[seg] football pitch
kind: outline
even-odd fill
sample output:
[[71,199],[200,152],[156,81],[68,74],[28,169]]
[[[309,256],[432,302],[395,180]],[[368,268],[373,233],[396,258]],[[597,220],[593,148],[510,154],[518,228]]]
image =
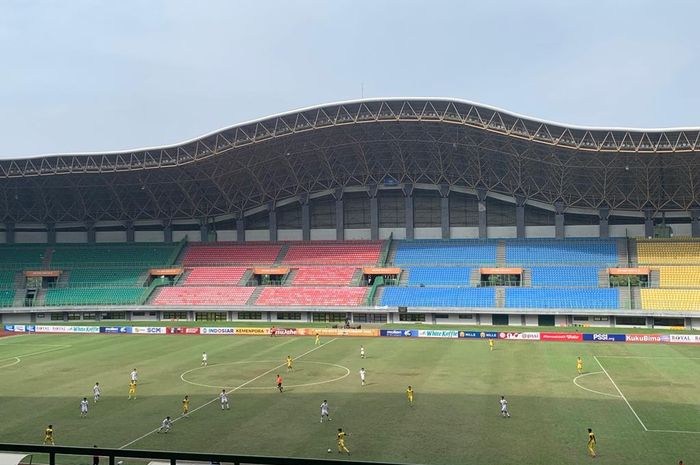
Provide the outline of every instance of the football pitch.
[[[41,444],[45,426],[53,423],[56,445],[186,451],[321,458],[347,458],[337,453],[335,434],[339,426],[351,434],[346,443],[354,460],[439,464],[507,464],[588,463],[586,444],[588,426],[597,434],[599,463],[672,464],[700,456],[700,349],[688,346],[598,343],[496,341],[493,353],[485,341],[387,338],[322,338],[318,347],[312,337],[80,335],[25,335],[0,339],[0,442]],[[135,367],[140,374],[136,400],[127,400],[129,372]],[[155,433],[166,414],[177,420],[168,434]],[[218,394],[223,387],[230,391],[230,410],[221,411]],[[498,402],[502,394],[508,399],[512,418],[501,418]],[[331,421],[320,423],[320,403],[328,399]],[[191,398],[190,417],[181,418],[181,401],[186,393]],[[79,402],[85,396],[91,401],[87,418],[80,418]],[[96,405],[91,398],[94,382],[102,385],[102,398]],[[415,390],[415,404],[409,407],[405,393],[408,384]],[[575,360],[580,354],[584,361],[584,375],[576,373]],[[276,390],[275,375],[284,377],[284,393]],[[294,357],[294,370],[286,371],[285,356]],[[361,386],[359,368],[367,369],[367,385]],[[202,351],[209,355],[209,367],[200,367]],[[365,346],[367,359],[360,359],[360,345]]]

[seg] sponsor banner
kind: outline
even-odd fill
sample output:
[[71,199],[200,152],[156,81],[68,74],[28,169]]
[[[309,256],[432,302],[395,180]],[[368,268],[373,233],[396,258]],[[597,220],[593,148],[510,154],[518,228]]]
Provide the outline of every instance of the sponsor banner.
[[[36,325],[34,330],[38,333],[100,333],[100,327],[96,326],[66,326],[44,325]],[[19,325],[15,325],[16,329]]]
[[497,332],[493,331],[459,331],[458,337],[462,338],[479,339],[496,339],[499,337]]
[[700,335],[682,334],[669,334],[669,343],[695,344],[700,344]]
[[[277,327],[275,328],[274,329],[274,335],[279,336],[295,336],[299,334],[298,330],[295,328],[281,328]],[[271,332],[272,334],[272,329]]]
[[627,334],[625,338],[626,342],[637,343],[669,343],[669,335],[657,334]]
[[458,338],[458,330],[418,330],[418,337],[444,338]]
[[270,328],[265,328],[245,327],[243,328],[235,328],[235,335],[270,335]]
[[232,335],[236,334],[236,329],[231,327],[200,327],[200,334],[207,335]]
[[392,329],[390,330],[380,330],[380,336],[391,337],[418,337],[418,330],[398,329]]
[[583,334],[583,341],[606,342],[625,342],[626,338],[626,334],[603,334],[595,333],[591,334],[585,333],[587,334]]
[[113,334],[124,334],[131,333],[131,327],[119,326],[112,326],[108,327],[100,327],[100,333]]
[[516,340],[540,340],[540,332],[499,332],[498,335],[499,339]]
[[14,332],[15,330],[15,325],[10,325],[6,324],[5,326],[4,324],[4,331],[9,332]]
[[328,328],[298,328],[298,335],[314,336],[317,334],[320,336],[363,336],[367,337],[372,336],[380,336],[380,329],[360,329]]
[[583,340],[583,334],[579,333],[555,332],[541,332],[540,335],[540,340],[545,341],[577,342]]
[[135,326],[131,328],[131,334],[167,334],[167,327],[141,327]]
[[200,328],[198,327],[170,327],[168,328],[167,329],[167,333],[170,334],[200,334]]

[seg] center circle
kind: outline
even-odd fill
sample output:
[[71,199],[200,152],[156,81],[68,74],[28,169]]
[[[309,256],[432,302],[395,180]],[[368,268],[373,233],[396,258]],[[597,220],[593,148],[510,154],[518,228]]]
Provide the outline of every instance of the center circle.
[[[257,365],[273,363],[279,363],[279,360],[256,360],[254,361],[241,361],[227,362],[194,368],[183,372],[180,377],[183,382],[196,386],[232,390],[257,390],[276,389],[276,385],[270,382],[267,386],[248,386],[264,376],[271,378],[278,373],[271,369],[268,374],[261,373],[251,373],[250,377],[237,385],[225,385],[226,376],[230,378],[230,372],[224,372],[221,368],[234,365],[246,365],[250,364]],[[285,366],[281,365],[278,369],[280,374],[287,379],[292,381],[292,384],[284,384],[285,388],[305,387],[331,383],[346,378],[350,373],[350,369],[341,365],[325,362],[303,361],[294,361],[294,370],[288,372]],[[306,378],[307,382],[303,382],[302,376]]]

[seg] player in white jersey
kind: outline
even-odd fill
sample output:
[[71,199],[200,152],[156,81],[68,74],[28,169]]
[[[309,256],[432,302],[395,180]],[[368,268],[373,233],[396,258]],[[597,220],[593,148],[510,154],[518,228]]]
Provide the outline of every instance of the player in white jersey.
[[168,433],[171,427],[172,423],[171,417],[167,416],[162,422],[161,425],[158,430],[157,433]]
[[360,351],[361,358],[364,359],[365,357],[365,350],[363,346],[361,346]]
[[138,381],[138,374],[136,368],[134,368],[130,374],[130,381],[132,381],[135,385]]
[[330,417],[329,416],[329,408],[327,400],[324,400],[320,406],[321,412],[321,419],[320,421],[322,424],[324,416],[326,417],[327,421],[331,421]]
[[101,394],[101,389],[99,385],[99,382],[96,382],[93,388],[94,400],[95,403],[99,401]]
[[87,398],[83,398],[80,403],[80,416],[82,417],[86,417],[88,413],[88,408],[89,402]]
[[506,418],[506,417],[510,418],[511,416],[508,410],[508,402],[505,398],[504,396],[501,396],[500,404],[502,417]]
[[359,372],[359,373],[361,380],[361,384],[363,387],[366,383],[365,380],[366,376],[366,372],[364,368],[360,368],[362,369]]
[[208,357],[206,352],[203,352],[202,354],[202,358],[201,365],[205,367],[208,365]]
[[220,398],[221,408],[222,410],[226,409],[230,409],[228,397],[228,395],[225,390],[226,389],[222,389],[222,391],[220,394]]

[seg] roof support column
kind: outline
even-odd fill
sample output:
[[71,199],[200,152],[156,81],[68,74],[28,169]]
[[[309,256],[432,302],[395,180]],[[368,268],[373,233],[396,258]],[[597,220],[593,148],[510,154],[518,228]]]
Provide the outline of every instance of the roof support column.
[[6,222],[5,224],[6,236],[6,243],[10,244],[14,244],[15,242],[15,223],[13,222]]
[[301,212],[302,234],[302,239],[305,241],[310,241],[310,231],[311,227],[310,220],[310,210],[309,195],[305,193],[301,195],[300,199],[301,205]]
[[691,233],[692,237],[700,237],[700,208],[696,207],[696,208],[691,209]]
[[565,237],[564,209],[564,205],[562,201],[558,201],[554,203],[555,209],[555,239],[564,239]]
[[450,232],[449,204],[449,196],[450,190],[448,185],[443,184],[439,186],[439,191],[441,198],[440,213],[441,211],[441,235],[442,239],[449,239],[451,235]]
[[336,234],[336,240],[340,241],[344,240],[344,231],[345,227],[344,218],[344,209],[343,192],[343,188],[339,187],[334,191],[335,205]]
[[653,221],[653,210],[649,207],[645,207],[643,211],[644,211],[644,215],[645,219],[644,224],[644,233],[645,237],[649,238],[653,237],[654,222]]
[[237,242],[245,242],[246,239],[245,234],[246,236],[245,229],[245,220],[242,211],[236,221],[236,229],[237,233],[236,238]]
[[609,219],[610,209],[607,207],[601,207],[599,210],[599,238],[609,238]]
[[371,240],[379,240],[379,220],[378,199],[377,197],[378,189],[377,185],[370,185],[368,189],[368,194],[370,198],[370,228]]
[[516,225],[516,238],[526,238],[525,217],[525,197],[520,195],[515,195],[516,207],[515,211]]
[[204,243],[209,242],[209,226],[206,218],[204,218],[200,220],[200,241]]
[[270,202],[268,207],[269,209],[269,221],[270,241],[276,242],[278,239],[277,218],[276,215],[276,202]]
[[130,220],[129,220],[125,222],[126,232],[126,242],[132,243],[135,242],[135,233],[134,222]]
[[57,243],[56,242],[56,226],[54,222],[50,222],[46,224],[47,232],[47,243],[52,245]]
[[163,224],[164,242],[169,243],[173,242],[173,233],[172,224],[170,220],[166,220]]
[[414,220],[414,203],[413,194],[414,188],[413,184],[406,184],[401,188],[405,198],[405,235],[406,239],[414,239],[415,235]]
[[96,236],[95,223],[92,221],[88,221],[87,223],[86,221],[87,237],[87,243],[92,244],[96,243]]
[[487,193],[486,189],[482,188],[477,188],[476,192],[478,200],[478,216],[479,238],[482,239],[488,239],[487,222],[487,212],[486,197]]

